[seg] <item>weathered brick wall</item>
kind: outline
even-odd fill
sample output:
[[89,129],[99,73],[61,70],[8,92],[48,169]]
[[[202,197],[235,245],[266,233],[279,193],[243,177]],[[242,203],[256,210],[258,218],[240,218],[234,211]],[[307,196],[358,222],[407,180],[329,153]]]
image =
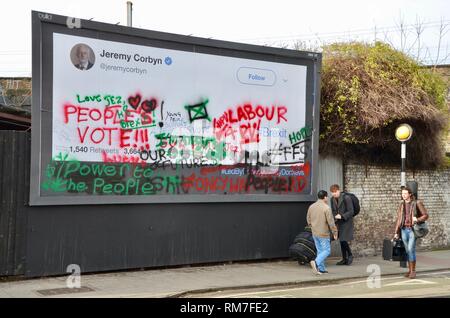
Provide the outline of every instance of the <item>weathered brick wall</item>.
[[[352,243],[352,248],[357,255],[380,255],[382,251],[383,238],[393,237],[396,215],[396,210],[400,201],[400,169],[389,168],[376,166],[367,166],[355,164],[347,164],[345,168],[344,176],[346,190],[354,193],[360,198],[361,212],[355,219],[355,239]],[[450,246],[450,169],[444,170],[426,170],[406,173],[406,181],[417,181],[419,185],[418,197],[423,200],[430,216],[429,223],[430,232],[425,238],[418,240],[417,249],[423,249],[438,248]]]

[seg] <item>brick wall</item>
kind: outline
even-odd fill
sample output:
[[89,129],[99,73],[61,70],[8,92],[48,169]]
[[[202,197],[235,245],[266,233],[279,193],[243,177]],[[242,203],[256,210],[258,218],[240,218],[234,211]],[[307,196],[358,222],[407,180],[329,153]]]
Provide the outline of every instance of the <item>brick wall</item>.
[[[355,193],[360,198],[361,212],[355,219],[355,239],[352,243],[352,248],[357,255],[381,255],[383,239],[387,237],[392,237],[394,231],[397,207],[400,202],[400,169],[354,164],[347,164],[344,169],[345,187],[347,191]],[[424,238],[419,240],[417,244],[418,250],[423,249],[450,247],[450,169],[444,170],[432,170],[416,171],[413,176],[413,172],[407,170],[406,180],[419,182],[418,198],[423,199],[430,216],[429,223],[430,233]]]

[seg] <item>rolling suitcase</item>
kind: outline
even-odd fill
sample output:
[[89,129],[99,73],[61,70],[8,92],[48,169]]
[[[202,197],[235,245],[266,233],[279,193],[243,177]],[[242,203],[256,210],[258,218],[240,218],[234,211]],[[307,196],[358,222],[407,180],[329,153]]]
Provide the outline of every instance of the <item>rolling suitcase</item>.
[[312,235],[312,233],[306,229],[306,231],[302,232],[294,238],[294,242],[289,248],[289,254],[293,259],[297,260],[300,265],[308,263],[312,260],[316,258],[316,253],[317,253]]
[[382,252],[383,260],[385,260],[392,261],[393,251],[393,241],[392,241],[389,239],[384,239],[383,244],[383,248]]

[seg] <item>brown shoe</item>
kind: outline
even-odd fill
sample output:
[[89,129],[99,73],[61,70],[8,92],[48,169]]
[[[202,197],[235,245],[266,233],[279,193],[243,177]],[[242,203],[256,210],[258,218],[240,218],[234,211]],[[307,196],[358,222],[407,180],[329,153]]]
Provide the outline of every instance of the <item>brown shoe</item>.
[[312,260],[311,262],[310,260],[310,263],[313,273],[317,275],[321,275],[322,273],[318,270],[317,265],[315,261],[316,260]]
[[416,277],[416,261],[412,261],[414,262],[411,262],[411,272],[409,278],[411,279],[415,279]]
[[409,267],[408,271],[404,276],[405,278],[409,278],[411,273],[411,264],[412,263],[408,262],[408,269]]

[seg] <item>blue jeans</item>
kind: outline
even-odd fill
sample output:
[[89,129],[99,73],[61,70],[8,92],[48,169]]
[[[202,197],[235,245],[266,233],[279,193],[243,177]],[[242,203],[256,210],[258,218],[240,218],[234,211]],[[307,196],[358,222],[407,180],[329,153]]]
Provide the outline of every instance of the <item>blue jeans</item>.
[[405,249],[408,256],[408,261],[412,262],[417,260],[416,259],[416,238],[415,238],[413,230],[410,228],[402,228],[401,231],[401,235],[403,242],[405,246]]
[[330,238],[325,238],[313,236],[317,252],[317,256],[315,260],[317,267],[319,271],[326,271],[325,264],[325,262],[326,258],[331,254]]

